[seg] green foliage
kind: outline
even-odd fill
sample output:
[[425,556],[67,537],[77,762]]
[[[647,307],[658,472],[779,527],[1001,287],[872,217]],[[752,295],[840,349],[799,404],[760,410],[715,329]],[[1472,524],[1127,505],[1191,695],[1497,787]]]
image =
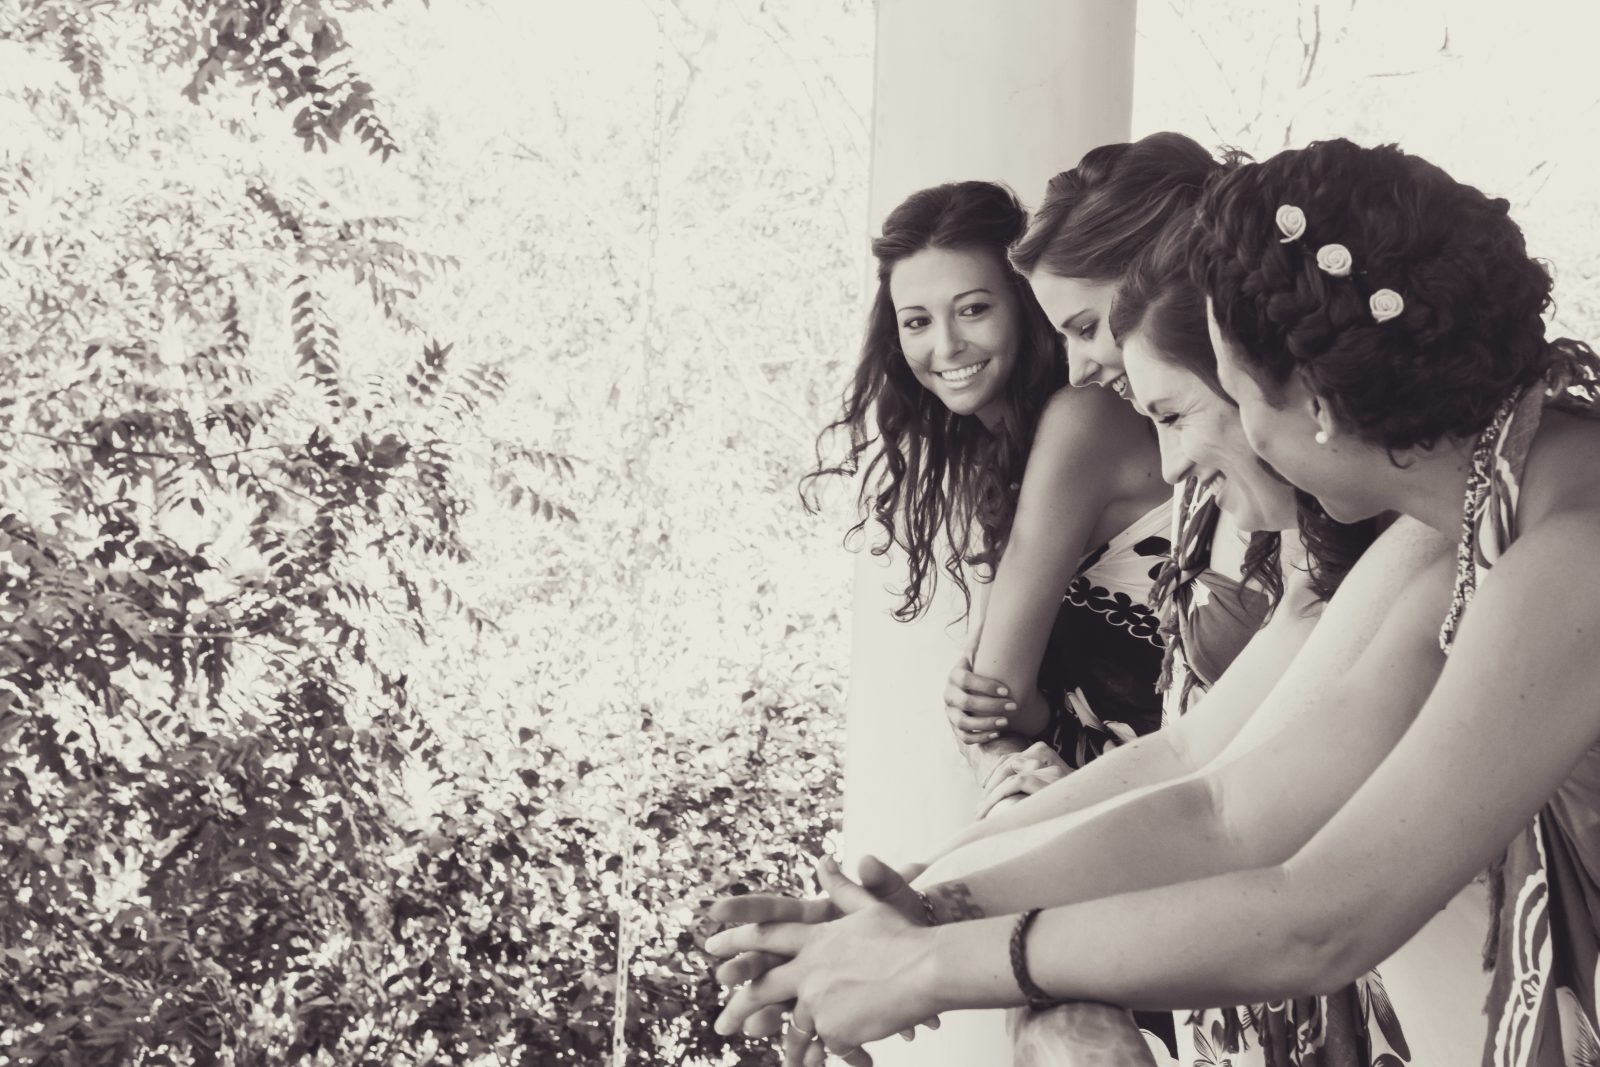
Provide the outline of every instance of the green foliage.
[[[620,930],[628,953],[624,1037],[637,1063],[767,1063],[770,1051],[717,1038],[708,1025],[720,997],[698,950],[697,900],[739,886],[794,885],[837,827],[839,586],[767,573],[770,559],[797,544],[782,441],[803,443],[815,415],[781,404],[785,424],[748,468],[712,473],[725,442],[691,432],[710,404],[728,410],[739,397],[669,395],[649,422],[658,445],[699,465],[708,495],[672,492],[647,450],[619,462],[616,441],[640,441],[640,427],[595,404],[549,405],[513,364],[536,340],[545,379],[594,356],[618,298],[592,286],[586,321],[554,343],[504,315],[515,295],[495,293],[486,311],[445,236],[458,225],[548,270],[493,193],[468,194],[430,227],[393,205],[394,167],[418,183],[436,182],[448,131],[383,106],[352,64],[344,23],[388,4],[349,0],[97,3],[0,0],[1,109],[17,135],[0,156],[0,344],[0,797],[0,1059],[21,1063],[600,1063],[612,1046]],[[687,654],[685,628],[655,625],[681,602],[723,619],[733,644]],[[818,375],[798,366],[733,378],[752,407]],[[559,712],[587,673],[606,678],[592,719]],[[334,178],[282,162],[288,143],[329,156]],[[749,481],[765,496],[748,515],[728,495]],[[721,515],[717,540],[697,546],[688,531]],[[345,163],[329,145],[354,143],[374,159]],[[726,159],[696,180],[732,183]],[[708,572],[733,589],[706,597]],[[674,344],[666,373],[686,374]]]

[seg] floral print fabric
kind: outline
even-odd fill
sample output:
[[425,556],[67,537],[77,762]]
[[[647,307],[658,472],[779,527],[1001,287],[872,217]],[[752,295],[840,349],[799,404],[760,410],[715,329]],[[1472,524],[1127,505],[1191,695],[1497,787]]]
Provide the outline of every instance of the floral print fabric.
[[[1600,747],[1598,743],[1511,844],[1491,875],[1500,899],[1484,1067],[1600,1067],[1596,988],[1600,983]],[[1479,587],[1517,536],[1521,477],[1544,410],[1552,407],[1593,417],[1600,416],[1600,366],[1591,352],[1557,343],[1556,358],[1542,388],[1533,388],[1519,401],[1495,442],[1487,495],[1475,518],[1472,549]]]
[[1062,603],[1040,669],[1040,687],[1052,711],[1052,723],[1044,739],[1070,766],[1080,767],[1110,748],[1160,727],[1161,701],[1156,689],[1163,651],[1158,618],[1150,606],[1151,587],[1169,554],[1170,502],[1164,502],[1082,559]]

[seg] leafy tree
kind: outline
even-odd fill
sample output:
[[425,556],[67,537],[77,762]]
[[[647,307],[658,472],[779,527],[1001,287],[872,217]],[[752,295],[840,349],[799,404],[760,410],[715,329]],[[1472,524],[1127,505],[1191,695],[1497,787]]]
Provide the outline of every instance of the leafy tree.
[[[438,195],[448,130],[411,111],[390,111],[355,66],[346,28],[397,12],[365,0],[100,1],[0,1],[0,107],[13,132],[0,158],[0,328],[9,357],[0,374],[0,900],[0,1046],[22,1063],[594,1063],[612,1047],[620,927],[628,931],[623,1037],[639,1062],[766,1062],[770,1052],[718,1040],[707,1025],[719,996],[696,949],[694,897],[740,885],[791,884],[834,829],[837,791],[839,586],[768,574],[765,560],[792,544],[792,451],[818,419],[783,397],[812,389],[818,368],[777,362],[703,397],[624,405],[627,418],[547,419],[550,403],[527,392],[523,331],[500,292],[480,317],[445,230],[461,226],[537,276],[549,254],[517,234],[561,232],[545,220],[509,226],[504,201],[484,190],[465,192],[432,227],[406,213],[353,206],[418,186]],[[695,424],[744,398],[781,427],[743,467],[724,474]],[[694,656],[639,613],[682,599],[711,606],[741,643]],[[597,288],[587,320],[548,347],[544,375],[594,355],[620,299]],[[584,670],[614,672],[593,722],[557,714],[561,693]],[[707,473],[713,495],[676,494],[645,444],[680,452]],[[695,164],[702,186],[733,190],[743,163],[722,144]],[[695,57],[716,46],[717,24],[705,11],[678,9]],[[680,549],[694,525],[738,514],[708,551]],[[664,281],[660,317],[705,316]],[[699,373],[675,340],[657,350],[672,375]],[[285,160],[286,142],[331,161],[321,173]],[[748,516],[725,505],[749,481],[762,496]],[[822,177],[798,171],[819,203],[839,195]],[[841,298],[824,274],[793,296]],[[739,591],[706,599],[708,569]],[[725,263],[735,300],[759,295]],[[619,471],[616,441],[638,442]],[[485,534],[512,521],[514,544]]]

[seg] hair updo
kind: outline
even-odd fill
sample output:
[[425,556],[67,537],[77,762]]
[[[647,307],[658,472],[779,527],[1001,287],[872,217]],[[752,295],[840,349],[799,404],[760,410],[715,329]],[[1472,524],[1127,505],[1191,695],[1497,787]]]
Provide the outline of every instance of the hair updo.
[[[855,475],[868,454],[861,490],[864,517],[849,530],[853,538],[875,519],[889,538],[871,548],[882,555],[896,542],[906,553],[908,577],[895,617],[907,621],[925,611],[942,569],[970,605],[965,566],[994,567],[1010,531],[1016,504],[1015,484],[1020,482],[1038,420],[1051,395],[1067,383],[1062,342],[1025,281],[1008,266],[1005,252],[1026,228],[1027,215],[1013,193],[1002,185],[981,180],[942,184],[913,193],[889,214],[871,248],[877,260],[878,284],[854,377],[844,394],[842,414],[818,435],[817,468],[800,480],[802,500],[814,511],[813,482],[828,474]],[[992,252],[1004,272],[1017,307],[1018,351],[1001,393],[1001,416],[992,433],[976,415],[957,415],[915,378],[902,351],[889,281],[897,264],[926,249]],[[848,432],[849,448],[837,462],[824,459],[824,442],[840,428]]]
[[[1285,151],[1262,163],[1241,165],[1212,184],[1202,199],[1191,248],[1193,277],[1212,301],[1214,314],[1270,397],[1298,370],[1340,421],[1365,439],[1392,450],[1431,446],[1443,438],[1468,438],[1485,428],[1502,399],[1539,378],[1549,362],[1543,315],[1550,302],[1551,278],[1543,266],[1528,256],[1521,230],[1508,216],[1508,203],[1453,179],[1439,167],[1390,145],[1366,149],[1341,138]],[[1318,267],[1317,250],[1330,243],[1347,247],[1354,267],[1348,277],[1335,276]],[[1397,318],[1376,322],[1368,299],[1381,288],[1395,291],[1405,304]],[[1275,219],[1279,208],[1298,207],[1306,219],[1302,236],[1287,242]]]
[[1133,142],[1099,146],[1084,155],[1076,167],[1053,177],[1028,229],[1012,250],[1011,263],[1025,275],[1041,269],[1053,275],[1103,282],[1117,280],[1173,219],[1190,213],[1219,164],[1209,151],[1186,135],[1160,131]]

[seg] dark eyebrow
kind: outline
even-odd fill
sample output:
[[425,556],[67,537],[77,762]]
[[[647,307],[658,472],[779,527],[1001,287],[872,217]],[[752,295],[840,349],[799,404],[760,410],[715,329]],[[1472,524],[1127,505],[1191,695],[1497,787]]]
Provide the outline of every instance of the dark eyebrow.
[[1090,313],[1093,309],[1089,308],[1085,308],[1069,317],[1061,323],[1060,329],[1064,331],[1069,330],[1073,327],[1074,322],[1085,315]]
[[[966,297],[979,293],[993,295],[991,291],[983,287],[979,287],[956,294],[951,299],[952,304]],[[897,313],[909,310],[919,310],[926,311],[926,308],[920,305],[907,305],[896,309]]]
[[1148,399],[1136,396],[1135,401],[1137,407],[1149,417],[1155,417],[1157,408],[1163,405],[1170,405],[1171,401],[1163,396]]

